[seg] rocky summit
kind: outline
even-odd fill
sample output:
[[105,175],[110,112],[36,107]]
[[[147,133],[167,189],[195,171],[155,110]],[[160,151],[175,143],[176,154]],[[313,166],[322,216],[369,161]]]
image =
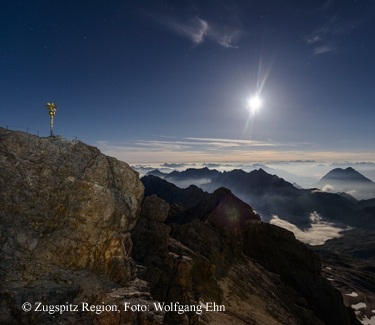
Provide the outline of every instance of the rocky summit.
[[59,137],[42,138],[0,128],[0,324],[7,324],[143,324],[289,324],[320,324],[341,325],[358,324],[353,311],[345,307],[341,295],[321,274],[321,265],[318,256],[295,238],[291,232],[262,222],[253,209],[225,188],[219,188],[210,194],[193,187],[181,189],[157,178],[139,179],[139,175],[125,163],[104,155],[96,148],[77,141],[68,141]]
[[[136,266],[131,257],[132,240],[130,232],[135,226],[139,217],[144,190],[138,175],[125,163],[104,155],[98,149],[77,141],[67,141],[59,137],[41,138],[27,134],[0,129],[0,265],[1,287],[0,324],[76,324],[81,319],[99,320],[108,317],[117,317],[125,321],[134,317],[134,313],[104,313],[86,312],[83,303],[99,305],[108,300],[112,304],[120,303],[124,295],[131,299],[131,292],[140,299],[147,286],[136,278]],[[55,308],[72,305],[70,312],[61,312]],[[38,302],[48,311],[35,311]],[[30,312],[22,311],[23,303],[29,304]],[[120,290],[124,286],[131,291],[114,293],[114,289]]]

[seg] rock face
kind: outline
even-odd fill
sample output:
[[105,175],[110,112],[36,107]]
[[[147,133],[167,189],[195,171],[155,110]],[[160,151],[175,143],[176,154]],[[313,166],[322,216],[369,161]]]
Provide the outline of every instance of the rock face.
[[[353,311],[344,306],[341,294],[325,279],[320,276],[321,266],[318,256],[296,239],[292,233],[284,229],[261,222],[258,217],[249,206],[234,196],[228,189],[220,188],[211,194],[205,193],[205,198],[193,207],[184,205],[183,194],[191,193],[189,189],[180,189],[180,201],[174,196],[169,196],[169,191],[164,191],[171,186],[165,181],[147,176],[142,178],[148,194],[151,188],[157,189],[163,200],[152,199],[156,206],[148,211],[157,210],[157,204],[164,206],[169,201],[173,207],[179,206],[179,211],[165,212],[164,218],[143,215],[132,233],[134,240],[133,258],[144,267],[143,279],[149,282],[152,295],[160,301],[172,302],[177,300],[181,303],[191,305],[213,303],[225,307],[225,312],[206,312],[203,316],[192,313],[183,315],[167,314],[165,320],[166,324],[340,324],[358,324]],[[168,215],[168,225],[159,222]],[[158,183],[157,188],[150,184],[154,181]]]
[[[0,275],[1,279],[0,324],[27,323],[55,323],[56,319],[45,313],[26,313],[21,310],[22,303],[40,301],[46,304],[59,304],[87,302],[91,303],[100,296],[104,297],[110,289],[133,285],[136,278],[136,267],[131,257],[132,242],[130,232],[134,228],[139,217],[144,188],[137,174],[127,164],[102,154],[95,148],[78,141],[71,142],[57,137],[41,138],[23,133],[0,129]],[[65,313],[59,316],[69,325],[69,315]],[[100,317],[93,313],[87,313],[94,317]],[[77,324],[76,316],[71,323]]]
[[31,261],[44,260],[58,266],[79,269],[87,268],[97,273],[108,274],[112,280],[126,284],[131,276],[124,267],[122,273],[116,265],[122,263],[128,255],[127,248],[123,243],[130,240],[130,231],[135,225],[139,215],[141,201],[143,197],[143,186],[138,180],[138,175],[125,164],[102,154],[96,148],[88,146],[80,142],[68,142],[58,138],[36,138],[16,132],[7,133],[3,132],[0,139],[1,161],[1,209],[2,233],[7,239],[3,246],[4,260],[13,268],[22,261],[12,258],[20,252],[27,253]]
[[330,279],[333,285],[340,290],[343,294],[345,305],[350,306],[355,305],[357,318],[366,323],[366,319],[373,317],[373,310],[375,310],[375,257],[374,253],[375,247],[375,231],[369,229],[365,230],[361,229],[350,229],[340,238],[328,240],[324,245],[314,247],[322,259],[324,276]]
[[155,194],[160,197],[167,197],[171,209],[170,214],[174,215],[176,211],[179,211],[181,206],[185,208],[191,208],[195,206],[206,198],[208,194],[198,187],[194,185],[189,186],[185,189],[182,189],[177,186],[158,177],[153,175],[149,175],[142,178],[142,181],[145,186],[145,197],[150,195]]

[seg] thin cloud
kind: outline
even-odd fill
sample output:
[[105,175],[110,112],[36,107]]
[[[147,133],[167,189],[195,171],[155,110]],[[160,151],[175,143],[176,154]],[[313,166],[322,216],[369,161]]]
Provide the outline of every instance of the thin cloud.
[[326,11],[332,7],[334,5],[334,1],[330,0],[328,0],[317,10],[322,11]]
[[211,40],[226,48],[238,48],[238,46],[236,45],[242,34],[241,30],[236,30],[225,27],[219,26],[215,26],[211,24],[209,29],[208,30],[207,37]]
[[295,143],[279,143],[263,141],[204,138],[185,137],[187,138],[167,137],[158,136],[160,138],[153,140],[138,140],[126,141],[119,143],[115,143],[108,141],[99,141],[94,144],[104,153],[129,163],[166,162],[195,162],[250,161],[255,162],[260,161],[273,161],[306,160],[329,161],[341,160],[350,161],[359,161],[364,159],[370,161],[375,161],[375,154],[372,152],[347,152],[313,151],[306,150],[306,145]]
[[334,35],[338,35],[345,31],[340,27],[337,21],[337,16],[333,16],[322,25],[316,29],[309,35],[305,38],[305,42],[309,45],[313,45],[313,55],[319,55],[329,53],[337,50],[336,42],[334,39]]
[[215,144],[221,146],[238,146],[242,145],[251,146],[276,146],[276,144],[270,142],[266,142],[251,140],[232,139],[212,138],[203,138],[189,137],[185,137],[184,139],[193,141],[194,142],[203,142],[207,144]]
[[328,45],[323,45],[315,47],[313,51],[314,55],[318,55],[328,53],[333,52],[337,50],[337,48],[336,46]]
[[209,27],[208,22],[198,17],[196,17],[187,22],[180,22],[165,18],[166,19],[158,20],[172,31],[179,35],[188,39],[197,45],[203,42],[206,36]]
[[312,51],[314,55],[321,55],[336,52],[340,50],[342,46],[349,46],[344,42],[346,36],[354,32],[365,25],[368,21],[373,20],[373,10],[368,10],[359,15],[354,13],[350,14],[344,13],[340,8],[340,3],[337,1],[327,0],[322,6],[318,7],[315,13],[320,16],[325,16],[326,18],[324,22],[316,28],[304,38],[305,43],[312,47]]
[[237,43],[243,33],[240,30],[226,26],[223,26],[209,22],[197,16],[186,21],[178,20],[168,17],[157,17],[156,20],[163,25],[176,34],[188,39],[196,45],[198,45],[208,40],[218,44],[225,48],[238,48]]
[[209,151],[212,150],[226,150],[232,148],[234,149],[252,147],[273,147],[277,145],[274,143],[250,140],[243,140],[212,138],[200,138],[188,137],[184,138],[170,137],[160,137],[165,138],[169,140],[135,140],[121,144],[110,144],[106,141],[98,141],[96,145],[103,147],[120,148],[124,146],[128,148],[143,150],[146,149],[153,151],[163,150],[164,149],[180,151],[195,149],[200,149]]
[[306,43],[308,44],[312,44],[316,43],[320,41],[322,41],[322,39],[320,35],[315,35],[313,34],[307,37],[306,38]]

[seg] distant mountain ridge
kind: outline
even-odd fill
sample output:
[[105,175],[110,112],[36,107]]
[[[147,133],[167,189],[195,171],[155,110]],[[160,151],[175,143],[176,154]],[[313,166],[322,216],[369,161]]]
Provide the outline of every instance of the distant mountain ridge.
[[375,197],[375,183],[351,167],[345,168],[347,169],[337,168],[333,169],[321,178],[315,186],[327,192],[344,192],[350,194],[355,197],[359,199],[367,199]]
[[210,169],[206,167],[202,167],[204,168],[197,169],[193,168],[189,168],[182,172],[174,171],[170,173],[165,176],[167,180],[170,179],[176,178],[178,179],[181,175],[183,172],[183,177],[186,178],[196,179],[207,178],[211,178],[219,174],[220,172],[214,169]]
[[277,215],[286,220],[303,227],[308,227],[310,223],[310,214],[315,211],[325,218],[357,227],[375,227],[375,216],[373,213],[374,202],[370,200],[364,201],[359,201],[348,195],[332,193],[328,193],[317,189],[304,189],[298,188],[278,176],[269,174],[262,169],[255,170],[248,172],[239,169],[221,172],[207,168],[197,169],[190,168],[185,171],[175,171],[164,176],[163,179],[178,185],[183,184],[196,184],[203,190],[211,193],[220,187],[224,187],[229,189],[238,197],[253,207],[262,216],[263,220],[268,221],[273,215]]
[[327,173],[326,175],[322,177],[320,181],[327,181],[334,180],[342,182],[357,182],[372,183],[374,184],[371,180],[367,178],[357,171],[351,167],[349,167],[345,169],[340,168],[336,168]]
[[358,172],[353,168],[349,167],[345,169],[341,168],[337,168],[333,169],[324,176],[323,176],[321,180],[338,179],[336,180],[343,181],[352,181],[369,183],[373,183],[373,181],[372,181]]

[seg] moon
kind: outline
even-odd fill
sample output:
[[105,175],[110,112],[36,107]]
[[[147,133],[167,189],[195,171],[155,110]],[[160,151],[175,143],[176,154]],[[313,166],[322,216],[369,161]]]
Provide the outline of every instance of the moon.
[[251,97],[248,101],[248,106],[251,113],[255,113],[262,105],[262,101],[260,97],[256,95],[256,96]]

